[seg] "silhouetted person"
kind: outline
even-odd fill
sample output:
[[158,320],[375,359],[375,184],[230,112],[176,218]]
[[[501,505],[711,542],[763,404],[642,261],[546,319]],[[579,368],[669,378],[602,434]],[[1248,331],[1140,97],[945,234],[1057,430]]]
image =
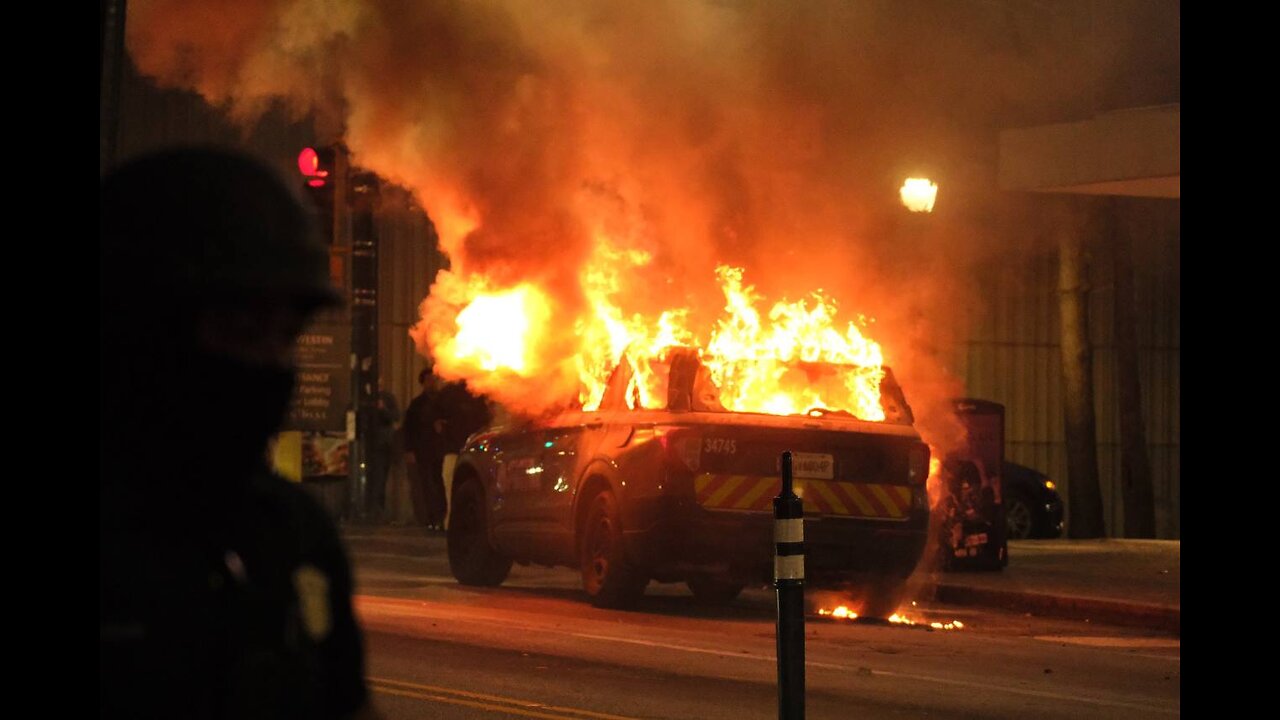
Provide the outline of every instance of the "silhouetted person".
[[457,453],[470,435],[491,422],[492,415],[484,399],[473,394],[460,382],[443,383],[427,369],[420,376],[424,389],[412,402],[406,414],[405,441],[415,456],[415,464],[419,466],[425,489],[428,527],[443,529],[448,508],[443,475],[444,460],[447,455]]
[[264,451],[268,438],[281,424],[294,384],[296,335],[316,309],[339,302],[328,281],[328,257],[309,216],[288,186],[269,167],[237,154],[205,148],[150,154],[107,174],[100,187],[100,714],[108,718],[336,718],[368,713],[362,642],[351,608],[352,575],[335,526],[324,510],[298,487],[269,471]]
[[[443,457],[434,446],[439,442],[438,433],[431,418],[432,410],[440,385],[429,367],[420,372],[418,378],[422,390],[410,402],[405,411],[402,433],[406,450],[414,456],[413,471],[409,474],[411,494],[416,520],[429,527],[437,525],[444,519],[436,516],[435,508],[437,504],[432,498],[433,474],[442,472]],[[431,468],[438,456],[440,466]]]
[[443,465],[445,457],[459,452],[470,435],[488,425],[492,420],[492,414],[485,399],[470,392],[462,381],[444,383],[437,394],[430,413],[430,425],[436,432],[438,440],[435,446],[439,454],[439,460],[435,461],[440,469],[432,489],[432,497],[440,519],[439,525],[442,529],[448,512],[448,503],[444,485]]
[[380,520],[384,518],[386,510],[386,487],[388,474],[392,463],[395,431],[395,426],[401,420],[399,406],[393,394],[383,388],[380,377],[371,416],[372,422],[368,482],[368,512],[375,518]]

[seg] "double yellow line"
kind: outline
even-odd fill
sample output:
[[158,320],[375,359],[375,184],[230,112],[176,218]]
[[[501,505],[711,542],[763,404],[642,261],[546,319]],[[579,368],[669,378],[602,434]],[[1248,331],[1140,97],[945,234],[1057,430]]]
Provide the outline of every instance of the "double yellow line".
[[383,678],[368,677],[370,689],[378,693],[477,708],[489,711],[521,716],[554,720],[581,720],[585,718],[596,720],[635,720],[629,717],[595,712],[579,709],[544,704],[539,702],[473,692]]

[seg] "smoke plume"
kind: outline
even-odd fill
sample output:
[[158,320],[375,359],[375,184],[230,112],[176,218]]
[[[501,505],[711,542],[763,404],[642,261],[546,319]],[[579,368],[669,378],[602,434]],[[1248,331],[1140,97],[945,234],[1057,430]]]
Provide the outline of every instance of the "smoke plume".
[[[424,302],[415,338],[445,376],[464,376],[463,367],[434,351],[454,333],[457,313],[476,293],[532,285],[546,295],[550,332],[538,345],[538,372],[468,376],[468,381],[520,409],[535,410],[576,391],[574,323],[589,312],[581,274],[607,248],[641,252],[645,262],[620,263],[614,297],[627,314],[689,306],[693,322],[711,323],[724,305],[713,271],[722,262],[746,268],[746,278],[770,298],[799,298],[819,288],[839,301],[842,313],[875,318],[867,332],[881,343],[931,443],[949,445],[958,432],[944,402],[962,389],[950,370],[952,345],[974,301],[973,268],[996,258],[1008,210],[994,200],[995,133],[1000,123],[1031,116],[1048,61],[1036,41],[1043,29],[998,3],[636,0],[601,3],[560,0],[426,0],[419,2],[307,0],[136,1],[129,4],[128,49],[139,70],[164,85],[193,89],[246,123],[281,101],[300,116],[313,112],[342,135],[356,163],[410,189],[435,223],[450,264]],[[928,216],[911,215],[898,203],[897,189],[908,175],[929,176],[940,184],[937,210]]]

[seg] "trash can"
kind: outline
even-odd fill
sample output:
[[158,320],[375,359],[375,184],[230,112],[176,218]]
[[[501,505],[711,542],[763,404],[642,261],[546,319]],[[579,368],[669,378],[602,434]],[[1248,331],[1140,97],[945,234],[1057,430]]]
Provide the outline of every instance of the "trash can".
[[999,570],[1007,564],[1007,545],[1001,472],[1004,452],[1004,406],[997,402],[972,398],[961,398],[953,401],[955,413],[967,431],[965,445],[942,458],[940,472],[942,495],[936,510],[941,523],[939,548],[943,556],[941,566],[947,570]]

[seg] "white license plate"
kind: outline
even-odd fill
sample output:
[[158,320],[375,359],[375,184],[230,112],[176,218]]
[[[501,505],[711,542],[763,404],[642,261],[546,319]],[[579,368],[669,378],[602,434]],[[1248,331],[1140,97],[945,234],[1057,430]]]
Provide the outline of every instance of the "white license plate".
[[832,480],[834,476],[834,462],[833,455],[827,454],[793,452],[792,461],[793,475],[797,478],[802,478]]

